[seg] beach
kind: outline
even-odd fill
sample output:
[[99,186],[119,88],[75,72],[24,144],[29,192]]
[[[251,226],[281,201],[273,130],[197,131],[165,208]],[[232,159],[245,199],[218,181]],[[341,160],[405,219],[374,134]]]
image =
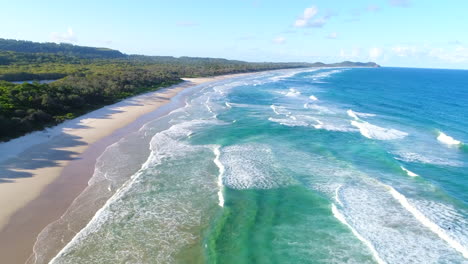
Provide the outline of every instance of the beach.
[[[0,254],[4,263],[49,264],[103,263],[310,263],[465,263],[468,258],[467,207],[467,135],[464,129],[467,123],[465,98],[458,96],[466,89],[456,80],[466,79],[466,71],[390,68],[328,68],[324,67],[280,70],[188,82],[151,94],[151,101],[166,101],[125,123],[114,116],[117,128],[105,136],[98,137],[91,143],[81,143],[81,136],[60,134],[64,131],[87,129],[83,124],[90,117],[96,118],[112,111],[124,112],[150,103],[139,97],[132,98],[51,130],[39,133],[50,133],[51,139],[34,135],[37,144],[32,148],[26,148],[28,141],[17,142],[9,155],[21,155],[9,168],[31,169],[38,162],[37,168],[57,167],[64,162],[60,173],[40,190],[40,194],[15,211],[0,233]],[[425,93],[427,109],[414,104]],[[452,87],[446,98],[440,97],[448,84]],[[84,147],[81,152],[70,152],[71,147]],[[444,79],[446,83],[430,86],[438,79]],[[453,114],[441,116],[440,109]]]
[[[106,148],[128,132],[136,130],[156,115],[150,116],[152,112],[165,105],[176,95],[183,90],[200,84],[224,79],[236,76],[236,74],[205,78],[186,78],[183,83],[144,94],[127,99],[113,105],[107,106],[75,119],[67,121],[55,127],[40,131],[0,144],[0,213],[0,254],[4,263],[24,263],[31,254],[36,237],[43,228],[60,217],[77,196],[86,188],[89,178],[93,175],[95,160]],[[157,115],[165,115],[164,110]]]

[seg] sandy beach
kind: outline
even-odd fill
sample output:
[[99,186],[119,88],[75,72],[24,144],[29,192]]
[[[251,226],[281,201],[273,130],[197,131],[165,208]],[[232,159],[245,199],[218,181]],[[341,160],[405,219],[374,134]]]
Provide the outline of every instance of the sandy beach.
[[211,78],[187,78],[183,83],[159,90],[130,98],[118,103],[97,110],[49,129],[32,133],[23,137],[0,144],[0,209],[0,254],[3,263],[24,263],[31,254],[36,237],[45,226],[59,218],[87,185],[88,180],[92,176],[96,159],[109,145],[115,142],[129,131],[136,130],[147,121],[144,117],[167,103],[182,90],[200,84],[229,78],[237,75],[225,75]]

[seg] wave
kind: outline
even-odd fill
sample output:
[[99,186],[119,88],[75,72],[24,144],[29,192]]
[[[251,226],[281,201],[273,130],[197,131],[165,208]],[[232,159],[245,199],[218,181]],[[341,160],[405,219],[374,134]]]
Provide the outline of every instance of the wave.
[[317,104],[305,103],[304,106],[305,109],[308,109],[317,111],[319,113],[334,114],[335,112],[324,106],[318,105]]
[[307,78],[310,78],[314,80],[315,82],[317,79],[321,79],[329,77],[334,74],[339,73],[346,71],[346,69],[334,69],[336,70],[331,70],[323,72],[318,73],[313,75]]
[[408,176],[414,177],[419,176],[419,175],[415,173],[410,171],[402,166],[400,166],[401,169],[406,172]]
[[290,88],[288,92],[285,95],[289,97],[296,97],[300,95],[302,95],[300,94],[302,93],[297,90],[293,88]]
[[342,132],[353,132],[357,131],[355,129],[348,126],[346,126],[338,124],[325,123],[320,120],[316,118],[314,118],[314,122],[315,120],[316,124],[312,125],[315,129],[321,129],[329,131]]
[[360,133],[365,137],[370,139],[385,140],[391,140],[400,139],[406,137],[408,134],[405,132],[400,131],[395,129],[389,129],[381,127],[368,123],[368,122],[352,120],[351,124],[359,129]]
[[281,124],[282,125],[293,127],[298,127],[298,126],[302,127],[306,127],[309,126],[309,123],[302,121],[298,121],[296,117],[292,116],[289,118],[271,118],[273,117],[268,118],[269,121]]
[[459,167],[463,166],[463,163],[457,161],[445,159],[437,157],[425,156],[417,153],[411,152],[396,152],[395,155],[398,155],[394,158],[397,160],[414,163],[420,163],[436,165],[444,166]]
[[367,246],[367,247],[371,252],[373,256],[377,263],[381,264],[385,264],[386,262],[380,257],[373,244],[367,240],[360,234],[347,222],[345,217],[344,215],[340,213],[335,204],[332,204],[332,210],[333,216],[337,219],[343,224],[348,227],[355,236],[357,238]]
[[353,110],[347,110],[347,112],[348,116],[349,116],[355,119],[355,120],[359,120],[359,118]]
[[[199,120],[192,120],[173,125],[168,129],[155,134],[152,138],[150,144],[151,154],[138,172],[131,176],[129,180],[120,187],[106,202],[104,206],[100,208],[84,228],[80,230],[66,246],[52,259],[50,263],[66,263],[70,258],[74,264],[82,257],[75,255],[75,251],[94,243],[102,236],[101,232],[105,232],[110,225],[123,222],[133,227],[141,225],[145,218],[160,221],[167,219],[184,219],[184,223],[175,221],[160,223],[166,225],[154,239],[162,243],[171,242],[171,248],[166,248],[160,252],[160,260],[172,258],[171,253],[186,247],[194,235],[184,231],[179,231],[168,238],[169,233],[179,229],[179,225],[185,225],[189,223],[195,224],[199,220],[197,208],[192,208],[189,203],[183,204],[172,198],[174,194],[160,193],[161,197],[151,199],[160,199],[166,203],[164,208],[155,213],[147,215],[142,211],[138,217],[127,218],[127,215],[135,214],[135,207],[141,206],[135,196],[145,194],[139,189],[153,186],[157,189],[162,184],[143,184],[149,180],[164,180],[157,177],[147,177],[161,172],[154,167],[164,164],[171,171],[178,171],[171,164],[179,159],[183,159],[189,156],[196,156],[189,153],[198,153],[207,148],[203,146],[192,146],[182,140],[194,130],[213,121]],[[193,187],[186,186],[183,192],[177,193],[188,200]],[[114,242],[112,238],[102,241],[107,246]],[[202,182],[194,183],[187,180],[184,185],[196,184],[203,186]],[[114,259],[115,255],[106,257]],[[204,190],[208,195],[210,190]],[[134,199],[124,199],[130,196]],[[125,246],[119,243],[120,248]],[[163,162],[170,159],[169,163]],[[169,180],[176,177],[168,177]],[[165,195],[173,195],[166,198]]]
[[293,183],[291,177],[281,172],[277,166],[278,164],[271,148],[267,145],[255,143],[246,143],[248,144],[243,144],[224,147],[221,152],[220,161],[225,168],[223,180],[224,185],[230,188],[239,190],[246,189],[271,189],[290,185]]
[[461,141],[457,140],[454,139],[454,138],[447,135],[442,132],[439,132],[439,137],[438,135],[437,140],[445,144],[450,145],[461,145],[462,143]]
[[446,233],[445,233],[443,229],[433,222],[412,205],[409,202],[404,195],[403,195],[390,186],[386,185],[389,190],[391,195],[409,212],[422,224],[438,236],[456,250],[461,253],[464,257],[468,259],[468,249],[462,246],[459,242],[455,240]]
[[356,112],[350,109],[348,110],[347,111],[348,116],[349,116],[356,120],[360,120],[359,116],[360,117],[373,117],[377,115],[369,113]]
[[310,95],[309,98],[310,99],[314,101],[318,101],[318,98],[313,95]]
[[219,189],[218,194],[218,198],[219,202],[218,203],[220,207],[224,207],[224,197],[223,193],[224,191],[224,187],[222,178],[225,171],[225,168],[223,164],[221,163],[220,158],[221,155],[220,148],[218,145],[217,147],[215,147],[213,151],[215,155],[214,163],[215,163],[219,170],[219,173],[217,182]]
[[340,189],[342,186],[343,185],[339,185],[335,190],[335,199],[338,204],[342,207],[344,206],[342,202],[339,197],[339,193]]

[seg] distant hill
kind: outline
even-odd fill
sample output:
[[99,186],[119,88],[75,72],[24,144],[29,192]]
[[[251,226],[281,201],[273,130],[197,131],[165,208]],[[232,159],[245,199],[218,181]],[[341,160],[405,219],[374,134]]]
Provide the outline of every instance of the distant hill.
[[[69,63],[78,63],[82,59],[114,59],[127,60],[131,62],[148,63],[165,63],[210,64],[216,63],[236,65],[246,64],[250,62],[234,60],[230,60],[219,58],[183,57],[161,56],[128,55],[116,50],[105,48],[80,46],[64,43],[57,44],[55,43],[42,43],[20,40],[4,39],[0,38],[0,65],[5,65],[14,64],[19,61],[25,63],[42,63],[46,62]],[[321,62],[309,63],[300,62],[278,63],[267,63],[274,64],[290,67],[381,67],[374,62],[360,62],[342,61],[344,62],[327,64]],[[264,63],[250,63],[251,64],[266,64]]]
[[30,41],[18,40],[4,39],[0,38],[0,51],[9,51],[27,53],[51,53],[59,55],[72,56],[80,58],[101,58],[105,59],[114,58],[122,58],[126,57],[126,55],[117,50],[114,50],[106,48],[101,48],[81,46],[63,43],[58,44],[54,43],[39,43]]
[[338,63],[328,64],[328,66],[333,67],[380,67],[380,65],[379,65],[374,62],[368,62],[364,63],[362,62],[358,62],[345,61]]
[[[293,62],[284,63],[276,62],[250,62],[213,58],[129,55],[113,49],[77,46],[72,44],[38,43],[27,41],[0,39],[0,141],[6,140],[62,122],[101,107],[140,93],[151,91],[177,83],[182,82],[184,77],[198,77],[281,69],[312,67],[380,67],[376,63],[370,62],[366,63],[345,61],[340,63],[328,64],[320,62],[313,63]],[[17,84],[11,82],[36,81],[49,80],[44,83],[36,82]]]

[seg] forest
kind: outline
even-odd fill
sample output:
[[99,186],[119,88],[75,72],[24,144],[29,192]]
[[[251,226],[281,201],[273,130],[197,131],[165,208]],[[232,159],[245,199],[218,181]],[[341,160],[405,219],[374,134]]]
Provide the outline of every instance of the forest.
[[[304,67],[321,67],[329,65],[321,63],[253,63],[241,61],[211,58],[129,55],[110,49],[78,46],[70,44],[42,43],[27,41],[0,39],[0,141],[5,141],[76,117],[103,106],[114,103],[131,96],[169,86],[181,82],[183,77],[198,77],[247,72]],[[330,65],[336,67],[353,66],[354,62],[342,62],[347,65],[336,64]],[[379,66],[371,62],[354,66]],[[38,83],[42,80],[54,80],[49,83]],[[12,83],[20,81],[25,83]]]

